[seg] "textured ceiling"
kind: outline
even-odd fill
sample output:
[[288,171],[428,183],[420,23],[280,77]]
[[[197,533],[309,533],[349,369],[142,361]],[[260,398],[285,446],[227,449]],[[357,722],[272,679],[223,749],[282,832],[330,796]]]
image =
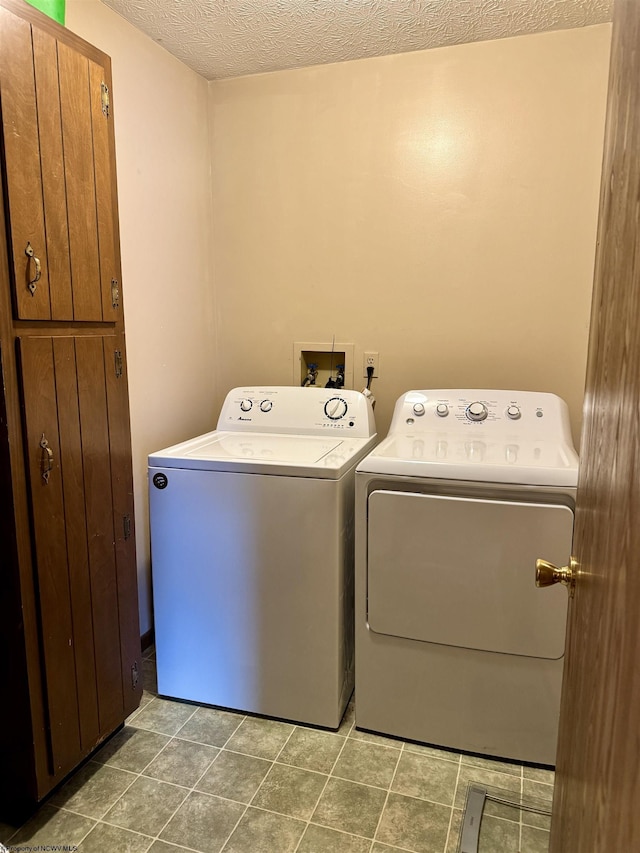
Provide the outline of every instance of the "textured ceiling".
[[187,65],[207,79],[216,79],[424,49],[447,45],[500,38],[550,30],[578,27],[610,21],[613,0],[102,0],[109,6]]

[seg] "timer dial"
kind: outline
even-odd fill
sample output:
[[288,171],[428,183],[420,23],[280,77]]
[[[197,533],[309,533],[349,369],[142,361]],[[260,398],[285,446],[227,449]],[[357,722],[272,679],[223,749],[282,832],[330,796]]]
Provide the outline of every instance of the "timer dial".
[[344,417],[347,413],[348,407],[347,403],[343,398],[337,397],[332,397],[325,403],[324,408],[325,415],[331,420],[338,420]]
[[482,421],[486,419],[488,414],[487,407],[482,403],[478,401],[474,401],[468,406],[466,412],[468,418],[473,421]]
[[243,399],[240,403],[240,407],[241,411],[246,412],[250,411],[252,407],[253,403],[250,399]]
[[270,400],[263,400],[260,404],[260,410],[265,413],[270,411],[273,407],[273,402]]

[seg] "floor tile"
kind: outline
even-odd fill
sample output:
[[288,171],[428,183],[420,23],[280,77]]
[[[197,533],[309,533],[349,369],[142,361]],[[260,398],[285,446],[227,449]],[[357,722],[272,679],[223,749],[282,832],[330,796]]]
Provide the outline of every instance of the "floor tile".
[[235,827],[245,810],[245,806],[203,793],[194,792],[189,795],[160,835],[161,839],[183,845],[201,853],[219,853]]
[[462,756],[458,752],[441,747],[423,744],[414,743],[406,741],[404,747],[404,751],[424,755],[429,755],[436,758],[452,761],[459,764]]
[[67,845],[78,845],[82,839],[95,825],[96,821],[70,812],[56,809],[48,805],[44,805],[38,811],[16,834],[11,840],[11,847],[41,847]]
[[489,757],[462,754],[461,759],[461,763],[466,765],[478,767],[492,771],[515,776],[521,779],[522,773],[522,769],[521,765],[515,763]]
[[337,733],[346,736],[352,728],[355,722],[355,704],[353,698],[347,705]]
[[312,822],[357,835],[373,838],[386,798],[386,791],[352,782],[330,777],[325,789],[312,816]]
[[298,842],[306,826],[304,821],[250,807],[241,819],[223,849],[223,853],[281,853],[292,853],[296,850]]
[[99,822],[80,845],[81,853],[106,853],[112,851],[119,853],[146,853],[153,843],[153,838],[118,827]]
[[[187,850],[186,848],[160,840],[155,840],[148,853],[180,853]],[[112,852],[116,853],[116,851]]]
[[462,810],[457,809],[453,809],[450,822],[447,845],[444,853],[458,853],[458,850],[463,814]]
[[296,853],[369,853],[371,845],[370,840],[325,827],[310,824],[307,828],[302,840]]
[[170,741],[164,749],[144,771],[144,775],[190,788],[194,786],[218,754],[219,750],[213,747],[176,738]]
[[481,821],[478,847],[480,851],[500,851],[500,853],[519,853],[520,826],[516,823],[484,814]]
[[232,752],[223,749],[205,774],[198,782],[196,786],[197,790],[244,803],[249,803],[272,766],[272,761]]
[[[553,786],[545,783],[541,783],[525,778],[523,782],[523,795],[532,803],[538,803],[543,807],[551,808],[553,796]],[[522,810],[521,815],[522,824],[548,831],[550,827],[551,819],[550,815]]]
[[442,805],[432,803],[398,794],[390,793],[376,834],[376,840],[419,853],[442,853],[446,842],[451,813],[451,809]]
[[142,664],[142,681],[144,690],[157,695],[158,690],[157,685],[157,674],[156,663],[155,659],[143,659]]
[[399,749],[360,741],[349,738],[343,749],[333,770],[331,775],[353,781],[384,788],[388,788],[392,780],[401,753]]
[[422,755],[404,751],[400,759],[391,788],[394,792],[451,806],[455,796],[459,765],[453,762],[434,758],[426,754]]
[[125,723],[126,725],[130,725],[132,720],[138,715],[143,708],[147,705],[155,698],[154,694],[149,693],[143,690],[139,706],[126,718]]
[[74,775],[52,798],[50,802],[53,806],[63,807],[71,811],[93,818],[101,818],[124,792],[137,778],[135,774],[104,764],[89,762],[79,769]]
[[525,778],[523,781],[523,794],[525,798],[532,798],[536,801],[540,801],[541,805],[550,807],[553,799],[553,785],[535,781]]
[[275,759],[292,732],[294,727],[289,724],[261,718],[247,717],[241,724],[226,745],[227,749],[267,759]]
[[348,737],[352,739],[398,748],[402,748],[403,744],[402,740],[371,732],[359,729],[354,726],[350,731]]
[[175,735],[193,714],[196,710],[196,706],[159,698],[155,699],[142,709],[135,719],[135,728],[149,730],[168,735]]
[[522,810],[521,815],[521,820],[524,825],[544,830],[548,832],[550,830],[551,820],[551,816]]
[[339,735],[302,728],[296,728],[278,756],[278,761],[287,764],[328,774],[331,770],[340,751],[345,744],[345,738]]
[[0,843],[6,845],[7,841],[14,835],[18,828],[5,823],[0,822]]
[[104,818],[105,821],[127,829],[131,829],[149,835],[156,836],[188,794],[187,790],[164,782],[140,776],[107,813]]
[[222,748],[244,719],[244,715],[234,713],[213,708],[199,707],[194,714],[178,732],[178,737]]
[[327,775],[279,764],[274,764],[251,802],[254,806],[305,820],[309,819],[313,812],[328,779]]
[[150,763],[168,742],[170,738],[164,735],[127,726],[111,738],[94,756],[93,760],[102,763],[121,769],[139,773]]
[[[461,764],[459,774],[456,795],[454,803],[457,808],[464,808],[469,782],[476,782],[482,785],[500,789],[506,792],[510,792],[519,797],[521,789],[521,780],[512,775],[469,765]],[[519,821],[518,812],[509,806],[503,806],[488,801],[485,805],[485,814],[490,814],[494,816],[503,816],[508,819]]]
[[550,836],[548,831],[528,826],[523,826],[521,837],[521,853],[548,853]]
[[553,785],[555,780],[555,773],[552,769],[523,766],[523,777],[530,780]]

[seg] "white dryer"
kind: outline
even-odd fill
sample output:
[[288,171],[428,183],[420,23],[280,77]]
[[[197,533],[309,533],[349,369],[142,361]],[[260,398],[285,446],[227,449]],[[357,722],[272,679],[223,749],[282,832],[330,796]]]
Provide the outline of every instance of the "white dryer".
[[488,390],[422,390],[406,393],[396,404],[389,434],[356,468],[356,725],[361,728],[454,749],[548,765],[554,765],[565,642],[567,591],[562,587],[535,588],[535,560],[540,557],[564,566],[571,552],[578,461],[571,438],[566,404],[553,394]]
[[353,522],[355,464],[375,445],[374,416],[369,402],[359,391],[286,387],[244,387],[231,390],[223,404],[216,431],[149,455],[149,477],[153,594],[159,694],[332,728],[337,728],[353,688],[353,655],[354,557]]

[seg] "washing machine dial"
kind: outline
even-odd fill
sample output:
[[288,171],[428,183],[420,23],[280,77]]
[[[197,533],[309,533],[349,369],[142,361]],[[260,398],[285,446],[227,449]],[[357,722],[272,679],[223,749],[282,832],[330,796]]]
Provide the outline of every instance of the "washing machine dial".
[[331,420],[335,421],[342,418],[347,414],[348,408],[347,402],[342,397],[332,397],[325,403],[324,410],[326,416]]
[[440,417],[447,417],[449,413],[449,408],[447,404],[443,403],[439,403],[436,407],[436,414]]
[[251,410],[253,404],[251,400],[249,399],[243,399],[240,403],[240,408],[242,412],[247,412]]
[[425,413],[425,407],[423,403],[417,402],[412,406],[413,413],[417,416],[423,416]]
[[520,419],[521,415],[521,411],[519,407],[515,405],[511,405],[507,408],[506,413],[508,418],[514,420]]
[[273,406],[273,402],[270,400],[263,400],[260,404],[260,410],[265,413],[269,412],[272,410]]
[[488,414],[488,408],[482,403],[477,401],[470,404],[467,408],[466,413],[468,418],[473,421],[482,421],[486,419]]

